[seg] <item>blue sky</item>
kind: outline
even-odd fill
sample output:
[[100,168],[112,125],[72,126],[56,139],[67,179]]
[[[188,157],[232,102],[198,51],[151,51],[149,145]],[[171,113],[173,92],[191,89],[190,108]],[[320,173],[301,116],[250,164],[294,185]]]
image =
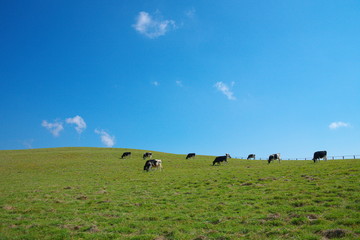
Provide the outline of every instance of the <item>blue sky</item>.
[[283,158],[310,157],[315,150],[327,150],[329,155],[360,154],[360,2],[355,0],[302,0],[178,1],[117,1],[113,0],[95,1],[20,1],[4,0],[0,4],[0,149],[16,149],[62,147],[107,147],[144,149],[174,153],[195,152],[199,154],[245,156],[251,152],[262,158],[279,151]]

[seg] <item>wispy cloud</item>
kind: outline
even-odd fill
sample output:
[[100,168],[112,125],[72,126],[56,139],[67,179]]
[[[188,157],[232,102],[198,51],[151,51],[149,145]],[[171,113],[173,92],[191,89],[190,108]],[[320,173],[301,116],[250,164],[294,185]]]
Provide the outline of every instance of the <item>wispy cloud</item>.
[[332,122],[329,126],[329,128],[333,130],[343,127],[348,127],[352,126],[348,123],[343,122],[339,121],[340,122]]
[[179,87],[183,87],[183,85],[182,81],[177,80],[176,83],[177,86]]
[[[235,98],[234,94],[228,86],[224,83],[220,81],[221,82],[217,82],[214,86],[214,87],[225,95],[226,95],[229,100],[236,100],[236,96]],[[232,82],[231,85],[232,87],[234,84],[234,82]]]
[[58,122],[56,121],[52,123],[50,123],[45,120],[42,121],[42,126],[49,130],[51,134],[55,137],[57,137],[59,136],[61,131],[64,129],[63,124],[62,122]]
[[80,134],[85,130],[87,126],[83,118],[77,115],[73,118],[68,118],[66,119],[66,123],[70,124],[74,124],[76,125],[75,127],[76,131]]
[[33,146],[34,139],[30,139],[22,141],[23,146],[24,146],[28,149],[32,149],[33,148],[32,144]]
[[194,17],[196,13],[196,12],[195,8],[192,8],[190,9],[186,11],[185,10],[185,15],[189,18],[194,18]]
[[136,23],[132,25],[136,31],[142,34],[151,39],[153,39],[166,34],[167,32],[176,28],[176,26],[175,21],[171,20],[162,20],[162,17],[158,14],[157,13],[155,16],[151,16],[148,12],[141,11],[138,15],[136,19]]
[[155,86],[159,86],[161,84],[157,81],[152,81],[151,84]]
[[106,132],[107,131],[95,129],[95,133],[100,135],[102,143],[107,147],[113,147],[115,144],[115,137],[113,136],[109,136],[111,135]]

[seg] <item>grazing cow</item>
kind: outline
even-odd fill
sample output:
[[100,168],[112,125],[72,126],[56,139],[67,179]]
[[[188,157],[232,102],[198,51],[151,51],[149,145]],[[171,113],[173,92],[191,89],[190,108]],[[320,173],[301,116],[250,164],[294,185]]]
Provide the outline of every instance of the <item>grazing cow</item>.
[[152,158],[152,153],[151,152],[147,152],[143,154],[143,159],[145,160],[147,158]]
[[327,160],[327,151],[318,151],[316,152],[315,152],[312,160],[313,160],[315,164],[317,160],[318,162],[320,159]]
[[149,159],[151,160],[147,160],[144,166],[144,171],[148,171],[152,169],[152,168],[157,169],[162,170],[162,161],[158,159]]
[[247,160],[252,159],[256,160],[255,159],[255,154],[249,154],[247,158]]
[[189,153],[186,158],[187,159],[194,157],[195,157],[196,154],[194,153]]
[[128,156],[131,156],[131,152],[124,152],[121,157],[121,159],[122,159]]
[[227,164],[227,158],[231,158],[232,157],[228,154],[224,155],[226,156],[220,156],[216,157],[214,161],[213,162],[213,166],[217,163],[219,166],[221,162],[226,162]]
[[278,160],[280,164],[280,159],[281,161],[280,157],[280,153],[275,153],[277,154],[273,154],[269,156],[268,163],[269,164],[272,162],[270,161]]

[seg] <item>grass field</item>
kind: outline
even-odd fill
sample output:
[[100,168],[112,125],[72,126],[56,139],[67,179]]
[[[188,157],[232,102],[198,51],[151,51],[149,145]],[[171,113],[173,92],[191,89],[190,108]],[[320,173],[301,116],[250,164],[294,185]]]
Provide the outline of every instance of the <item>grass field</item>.
[[[153,239],[157,240],[174,239],[186,240],[223,239],[360,239],[360,160],[331,160],[315,164],[311,161],[289,161],[275,162],[268,165],[266,161],[230,159],[228,164],[217,166],[211,166],[214,156],[199,156],[190,160],[185,160],[185,156],[158,152],[153,152],[153,156],[163,161],[163,171],[143,172],[143,150],[90,148],[58,148],[8,151],[0,151],[0,239]],[[123,151],[132,151],[133,155],[128,159],[119,159]]]

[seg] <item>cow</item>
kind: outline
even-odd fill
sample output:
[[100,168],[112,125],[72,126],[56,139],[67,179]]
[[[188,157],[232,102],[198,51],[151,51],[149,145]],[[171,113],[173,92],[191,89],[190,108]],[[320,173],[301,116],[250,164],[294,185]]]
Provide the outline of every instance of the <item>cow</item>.
[[232,157],[228,154],[224,155],[226,156],[219,156],[215,158],[213,162],[213,166],[217,163],[219,166],[221,162],[226,162],[227,164],[227,158],[231,158]]
[[194,153],[191,153],[187,154],[186,160],[187,159],[192,158],[196,156],[196,154]]
[[315,163],[321,159],[326,160],[327,160],[327,151],[319,151],[315,152],[312,160],[315,162],[313,163]]
[[247,158],[247,160],[252,159],[256,160],[255,159],[255,154],[249,154]]
[[143,154],[143,159],[145,160],[147,158],[152,158],[152,153],[151,152],[147,152]]
[[124,152],[121,157],[121,159],[126,158],[124,157],[130,156],[131,158],[131,152]]
[[161,172],[162,168],[162,160],[158,159],[149,159],[151,160],[147,160],[144,166],[144,171],[148,171],[154,168],[155,169],[159,169]]
[[280,159],[281,161],[280,157],[280,153],[275,153],[277,154],[273,154],[269,156],[268,163],[269,164],[272,162],[270,161],[278,160],[280,164]]

